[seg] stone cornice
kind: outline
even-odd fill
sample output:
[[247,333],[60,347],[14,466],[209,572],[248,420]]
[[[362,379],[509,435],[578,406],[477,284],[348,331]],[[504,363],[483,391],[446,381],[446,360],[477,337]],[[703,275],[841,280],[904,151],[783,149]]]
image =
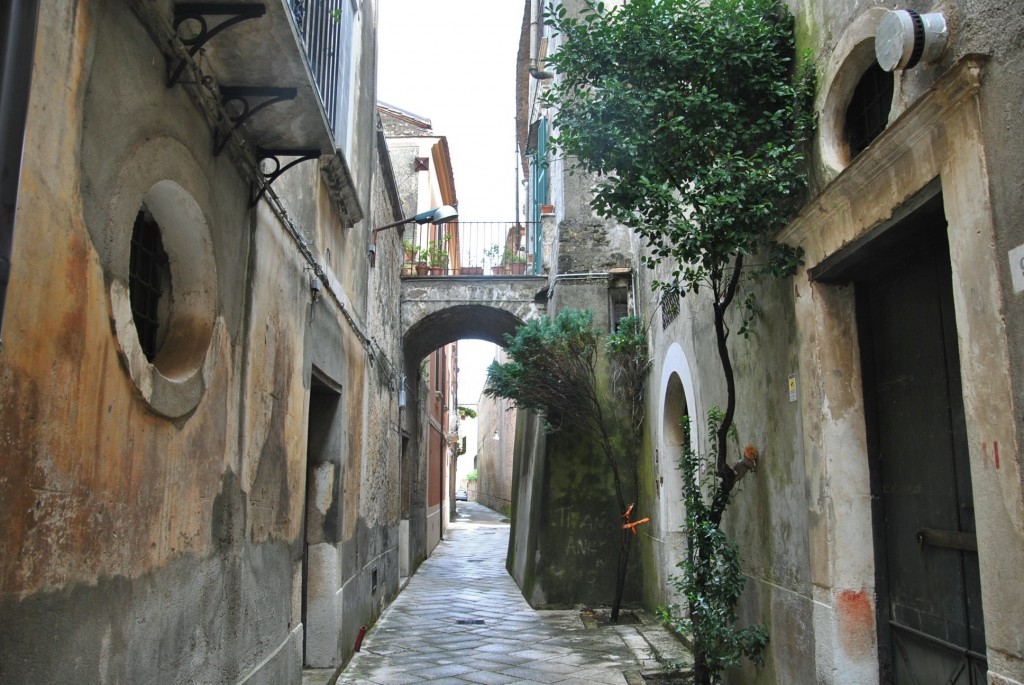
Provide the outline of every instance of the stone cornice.
[[[797,245],[812,242],[820,227],[835,224],[837,215],[849,211],[851,198],[859,195],[899,160],[910,154],[919,152],[923,146],[940,145],[945,147],[940,123],[949,111],[973,100],[981,88],[983,67],[987,58],[979,55],[968,55],[960,60],[894,122],[859,156],[801,210],[800,214],[776,236],[780,242]],[[876,223],[888,217],[882,216],[875,217],[866,212],[864,218]],[[935,154],[935,159],[941,159],[944,154]]]

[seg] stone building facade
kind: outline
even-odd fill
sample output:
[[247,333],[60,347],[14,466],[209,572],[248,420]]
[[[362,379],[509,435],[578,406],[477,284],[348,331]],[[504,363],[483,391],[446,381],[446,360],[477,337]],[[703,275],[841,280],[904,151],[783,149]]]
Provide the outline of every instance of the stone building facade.
[[[510,515],[512,507],[513,455],[516,435],[517,411],[508,400],[481,395],[477,406],[478,416],[478,428],[475,466],[478,476],[475,486],[475,500],[495,511]],[[508,361],[500,351],[495,360],[502,363]]]
[[[403,413],[403,441],[401,552],[402,575],[407,575],[442,541],[448,523],[454,515],[455,480],[454,475],[457,446],[457,345],[452,341],[433,349],[424,350],[425,356],[402,349],[410,373],[406,383],[415,389]],[[383,103],[378,103],[382,133],[385,137],[405,215],[410,216],[445,205],[458,207],[452,163],[446,137],[434,132],[430,120]],[[446,246],[449,267],[458,267],[458,223],[435,225],[410,223],[388,231],[401,240],[400,255],[403,278],[414,275],[410,268],[419,260],[408,253],[409,244],[420,250],[433,246]]]
[[326,19],[323,2],[209,6],[154,2],[16,2],[38,15],[34,56],[18,74],[3,70],[4,88],[31,75],[26,125],[4,139],[24,137],[0,358],[0,681],[299,683],[303,666],[334,667],[349,658],[361,626],[370,625],[399,587],[401,520],[410,518],[401,498],[403,360],[399,300],[400,247],[396,237],[383,234],[374,270],[366,256],[372,228],[404,216],[390,160],[378,127],[375,93],[375,2],[351,0],[332,26],[340,68],[325,74],[310,23]]
[[[954,682],[1024,683],[1021,592],[1015,579],[1024,555],[1024,485],[1021,460],[1024,315],[1024,195],[1020,192],[1024,131],[1016,124],[1024,92],[1024,16],[1016,6],[998,2],[834,3],[792,0],[799,50],[810,49],[817,69],[816,127],[809,200],[778,240],[803,248],[805,264],[791,280],[754,283],[761,312],[755,337],[730,340],[737,372],[739,442],[756,444],[764,456],[756,473],[744,480],[726,519],[739,544],[748,581],[741,605],[741,622],[764,622],[771,636],[764,667],[735,669],[728,682],[764,683]],[[679,417],[690,416],[697,448],[707,443],[702,431],[707,409],[724,401],[713,337],[705,323],[708,304],[699,297],[664,303],[648,287],[660,275],[635,266],[644,248],[636,238],[589,215],[587,179],[569,176],[557,156],[550,160],[546,192],[556,214],[550,244],[553,283],[579,266],[580,247],[623,258],[591,261],[581,268],[608,273],[612,266],[634,267],[636,310],[648,321],[653,364],[648,381],[648,427],[641,506],[652,519],[649,537],[644,538],[643,601],[649,608],[674,601],[667,579],[685,553],[677,460],[684,443]],[[544,54],[557,49],[557,40],[541,22],[542,3],[526,0],[519,66],[519,136],[522,150],[536,152],[536,130],[550,125],[535,96],[545,85]],[[937,25],[929,13],[943,16],[946,44],[912,67],[887,72],[876,63],[875,41],[901,39]],[[879,127],[869,139],[853,140],[850,123],[860,115],[862,93],[873,88],[883,106]],[[525,550],[513,549],[512,566],[529,564]],[[917,10],[915,15],[888,16],[893,9]]]

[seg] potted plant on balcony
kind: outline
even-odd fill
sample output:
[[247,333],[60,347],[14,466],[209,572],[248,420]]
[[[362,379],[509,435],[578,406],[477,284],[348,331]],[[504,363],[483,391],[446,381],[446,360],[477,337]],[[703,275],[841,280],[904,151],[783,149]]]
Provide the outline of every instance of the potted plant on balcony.
[[509,274],[516,275],[524,275],[526,267],[526,258],[525,253],[506,248],[503,257],[503,261],[507,268]]
[[429,241],[426,252],[430,275],[442,275],[447,268],[449,255],[444,246],[445,241],[438,242],[436,241]]
[[404,257],[402,269],[402,275],[411,275],[414,271],[420,251],[419,247],[411,241],[403,239],[402,244],[404,252]]
[[483,252],[488,263],[491,267],[491,275],[504,275],[506,271],[505,266],[498,261],[501,254],[501,249],[498,244],[494,244]]

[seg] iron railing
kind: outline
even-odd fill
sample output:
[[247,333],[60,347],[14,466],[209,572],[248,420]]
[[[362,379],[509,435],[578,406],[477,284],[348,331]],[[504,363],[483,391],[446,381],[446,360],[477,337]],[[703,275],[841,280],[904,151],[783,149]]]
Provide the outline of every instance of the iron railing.
[[537,259],[531,247],[537,243],[535,236],[540,224],[532,222],[473,222],[460,221],[442,225],[409,225],[402,233],[404,255],[403,276],[429,275],[454,276],[483,275],[534,275],[542,272],[541,260]]
[[351,21],[345,17],[344,7],[350,4],[350,0],[291,0],[290,4],[293,16],[305,49],[307,59],[324,108],[333,129],[337,128],[339,81],[341,77],[342,59],[345,54],[343,45],[345,21]]

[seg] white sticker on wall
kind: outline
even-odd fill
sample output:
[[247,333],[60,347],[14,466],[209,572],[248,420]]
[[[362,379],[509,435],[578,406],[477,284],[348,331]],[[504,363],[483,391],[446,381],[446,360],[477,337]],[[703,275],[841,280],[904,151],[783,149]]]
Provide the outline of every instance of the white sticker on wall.
[[1015,294],[1024,292],[1024,245],[1021,245],[1009,251],[1010,266],[1011,268],[1013,290]]
[[788,383],[789,401],[794,403],[797,399],[797,380],[795,374],[791,374],[788,378]]

